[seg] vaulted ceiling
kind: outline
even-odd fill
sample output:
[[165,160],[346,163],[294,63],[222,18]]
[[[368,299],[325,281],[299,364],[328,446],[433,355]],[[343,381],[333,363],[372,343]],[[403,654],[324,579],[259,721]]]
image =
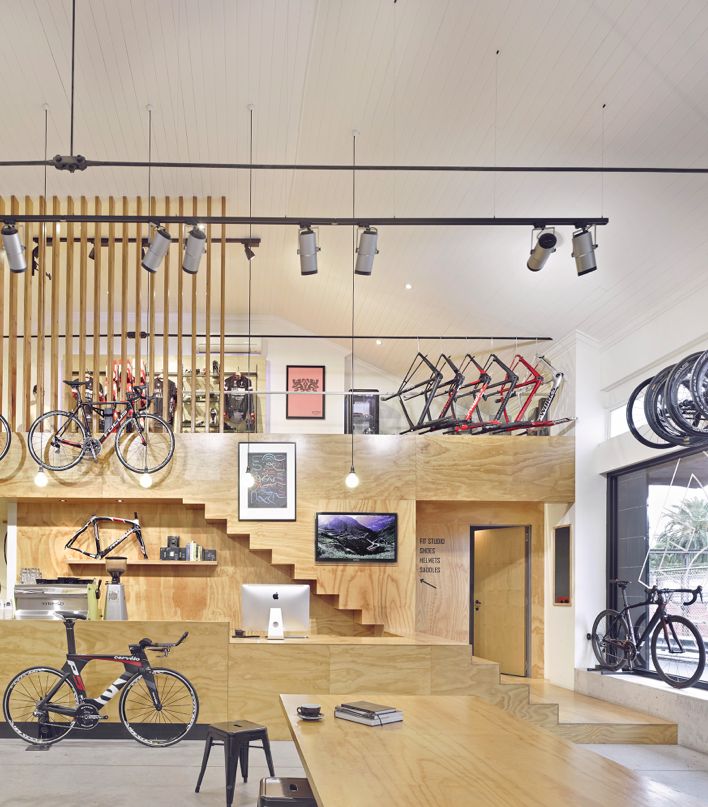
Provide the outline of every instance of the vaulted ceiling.
[[[357,129],[357,160],[362,163],[539,165],[708,165],[708,5],[699,0],[668,3],[658,0],[334,0],[77,0],[75,151],[93,159],[143,160],[147,157],[147,104],[153,109],[153,159],[189,161],[248,161],[250,104],[254,105],[254,161],[273,163],[350,163],[353,129]],[[599,230],[598,271],[578,279],[570,253],[570,230],[562,232],[558,251],[543,271],[534,275],[524,268],[532,236],[527,228],[382,228],[373,276],[357,279],[357,331],[375,334],[501,333],[561,336],[576,327],[607,343],[689,294],[704,294],[708,211],[708,177],[675,175],[362,173],[357,178],[357,214],[377,216],[608,216],[611,224]],[[48,154],[69,153],[71,3],[67,0],[1,0],[4,45],[0,52],[3,89],[0,159],[42,159],[44,152],[44,103],[48,104]],[[319,276],[304,278],[299,275],[296,226],[256,228],[263,241],[255,266],[254,310],[323,333],[348,332],[351,300],[351,230],[322,227]],[[352,191],[350,173],[255,171],[253,213],[292,217],[351,215]],[[229,212],[243,215],[248,211],[248,177],[245,171],[154,169],[153,195],[227,195]],[[148,191],[145,170],[95,168],[74,176],[49,169],[49,195],[138,195]],[[0,193],[39,195],[45,182],[40,168],[0,168]],[[363,348],[365,358],[395,368],[416,348],[385,344]],[[244,310],[243,272],[235,268],[227,306],[234,314]]]

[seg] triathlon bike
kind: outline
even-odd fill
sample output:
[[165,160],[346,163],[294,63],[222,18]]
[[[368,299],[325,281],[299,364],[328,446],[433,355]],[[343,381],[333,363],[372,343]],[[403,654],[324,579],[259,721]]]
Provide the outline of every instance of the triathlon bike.
[[[99,713],[119,693],[118,711],[120,722],[134,739],[147,746],[162,747],[174,745],[186,736],[198,718],[199,704],[195,689],[186,677],[171,669],[152,667],[146,655],[146,651],[160,652],[165,656],[188,637],[185,632],[176,643],[155,643],[146,638],[129,647],[129,655],[77,654],[74,633],[75,619],[86,619],[81,613],[56,612],[65,622],[67,642],[66,662],[60,670],[44,665],[27,669],[17,674],[6,688],[3,699],[3,714],[8,725],[20,738],[34,745],[47,746],[63,739],[74,729],[90,731],[108,717]],[[115,662],[124,665],[124,672],[96,698],[88,698],[82,676],[83,669],[92,660]]]
[[[651,656],[654,668],[659,677],[674,688],[684,688],[690,686],[700,679],[704,671],[706,660],[705,641],[696,627],[687,617],[667,613],[667,606],[674,594],[686,593],[693,595],[683,606],[693,605],[700,596],[702,602],[702,586],[692,589],[664,589],[654,586],[649,589],[647,599],[633,605],[628,605],[626,591],[629,581],[623,580],[610,580],[621,589],[624,606],[621,611],[606,608],[595,619],[591,633],[586,636],[592,643],[593,650],[602,668],[609,670],[634,669],[636,662],[641,667],[646,667],[646,661],[641,654],[642,646],[650,640]],[[634,626],[630,618],[630,609],[645,608],[650,605],[657,605],[656,610],[644,628],[647,612],[641,613]]]
[[11,429],[6,419],[0,414],[0,461],[4,458],[9,450],[11,441]]
[[[74,467],[87,455],[97,461],[104,442],[115,432],[115,453],[124,467],[136,473],[155,473],[169,463],[174,453],[175,441],[174,434],[168,423],[161,417],[144,409],[153,399],[145,395],[145,385],[136,386],[127,395],[125,401],[95,403],[87,398],[82,399],[81,388],[92,382],[72,380],[63,382],[76,391],[77,401],[73,411],[51,411],[40,416],[31,425],[28,436],[29,452],[36,463],[47,470],[64,471]],[[103,422],[103,429],[96,437],[93,426],[94,414]],[[125,407],[115,419],[115,410],[119,407]]]

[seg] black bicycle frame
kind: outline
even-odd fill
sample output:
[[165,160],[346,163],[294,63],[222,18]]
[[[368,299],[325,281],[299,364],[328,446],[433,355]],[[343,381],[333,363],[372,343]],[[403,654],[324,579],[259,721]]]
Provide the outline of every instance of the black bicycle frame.
[[[134,520],[116,517],[100,516],[91,516],[87,522],[69,539],[64,548],[73,550],[93,559],[103,559],[114,549],[126,540],[130,535],[135,534],[144,558],[148,557],[137,513],[134,513]],[[118,538],[105,549],[101,549],[99,534],[99,526],[100,522],[131,524],[131,528]],[[85,551],[78,547],[74,546],[75,542],[89,527],[93,527],[95,545],[96,549],[95,553]]]
[[[624,606],[620,613],[637,652],[648,639],[658,624],[662,625],[669,652],[673,653],[669,640],[666,616],[666,601],[660,590],[656,590],[656,600],[653,593],[645,601],[632,605],[627,604],[626,591],[622,589]],[[640,636],[637,635],[635,627],[629,618],[629,613],[632,609],[645,607],[649,605],[656,605],[657,608]],[[683,652],[683,646],[678,636],[672,626],[672,633],[679,649],[679,653]]]

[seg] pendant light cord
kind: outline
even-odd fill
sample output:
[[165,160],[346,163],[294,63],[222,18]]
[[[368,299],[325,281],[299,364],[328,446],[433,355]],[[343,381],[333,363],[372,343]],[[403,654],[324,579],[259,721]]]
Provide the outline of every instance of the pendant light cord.
[[[352,472],[354,469],[354,433],[353,410],[354,370],[354,345],[355,341],[354,337],[355,317],[355,278],[356,234],[356,223],[352,228],[352,294],[351,317],[350,385],[349,406],[351,437],[351,464]],[[352,151],[352,218],[355,219],[356,208],[356,130],[353,134]]]
[[76,0],[72,0],[72,24],[71,47],[71,95],[70,146],[69,155],[74,156],[74,113],[75,105],[74,101],[75,97],[75,44],[76,22]]
[[[147,182],[147,199],[148,215],[152,215],[151,178],[152,146],[152,108],[149,103],[146,107],[148,114],[148,159]],[[150,343],[154,337],[150,332],[149,328],[151,307],[153,303],[153,292],[154,275],[150,273],[148,279],[148,299],[146,309],[146,320],[145,333],[147,334],[148,346],[148,362],[150,358]],[[153,367],[149,366],[146,373],[147,395],[150,396]],[[138,246],[139,255],[142,253],[142,242]],[[150,241],[148,237],[148,249]],[[139,374],[141,368],[137,368]],[[149,234],[149,224],[148,226],[148,236]],[[163,390],[164,388],[164,378],[163,380]]]
[[[250,384],[251,377],[252,313],[252,260],[249,256],[248,261],[248,308],[247,312],[248,340],[247,371],[248,383]],[[250,470],[250,437],[252,426],[251,419],[252,415],[253,397],[247,387],[248,414],[247,433],[247,442],[248,446],[247,453],[249,459],[246,464]],[[249,163],[251,167],[253,163],[253,104],[250,108]],[[253,169],[249,166],[249,219],[252,219],[253,179]],[[252,237],[252,222],[249,220],[249,242]]]

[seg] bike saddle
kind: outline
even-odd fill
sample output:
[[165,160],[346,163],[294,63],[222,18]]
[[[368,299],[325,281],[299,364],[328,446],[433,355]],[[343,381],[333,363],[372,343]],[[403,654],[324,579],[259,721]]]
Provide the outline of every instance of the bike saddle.
[[630,581],[617,579],[613,579],[608,582],[615,584],[620,588],[626,588],[630,583]]
[[87,381],[75,380],[64,380],[63,384],[64,382],[68,387],[76,388],[80,386],[84,386],[92,382]]
[[81,620],[86,620],[87,616],[81,613],[72,611],[55,611],[56,615],[65,621],[78,619]]

